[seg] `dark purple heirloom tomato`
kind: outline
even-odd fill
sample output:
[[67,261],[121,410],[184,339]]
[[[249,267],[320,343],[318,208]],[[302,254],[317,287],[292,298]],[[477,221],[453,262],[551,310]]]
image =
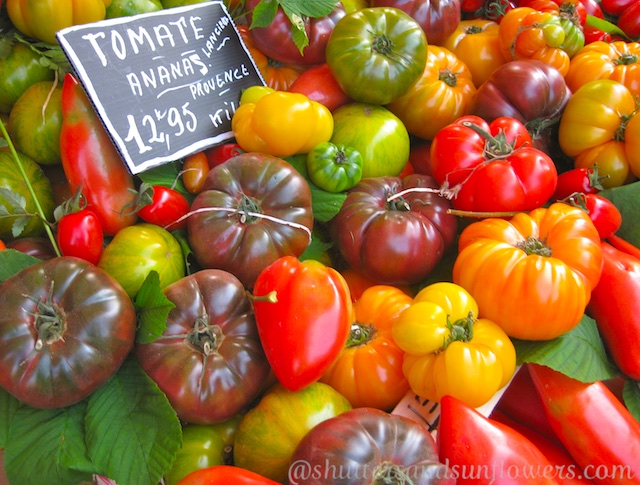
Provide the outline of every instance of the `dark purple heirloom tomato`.
[[169,313],[166,332],[154,342],[136,344],[136,354],[141,366],[167,396],[180,419],[191,423],[210,424],[230,419],[247,406],[263,390],[270,368],[263,351],[255,322],[252,304],[241,282],[229,272],[215,269],[204,269],[178,280],[164,289],[164,294],[175,306]]
[[33,407],[47,409],[69,406],[83,399],[96,390],[116,372],[133,347],[136,329],[136,314],[132,301],[115,279],[91,263],[77,257],[61,256],[37,263],[22,270],[4,281],[0,286],[0,385],[18,399]]
[[281,256],[300,256],[309,245],[313,220],[310,185],[290,164],[280,158],[258,153],[242,153],[213,168],[206,177],[203,189],[193,201],[187,225],[190,246],[197,261],[202,267],[222,269],[231,272],[248,288],[252,287],[259,273]]
[[396,177],[375,177],[363,179],[349,191],[346,199],[338,214],[330,223],[331,238],[348,264],[359,273],[380,284],[415,284],[425,279],[435,268],[445,253],[454,243],[458,226],[456,216],[446,213],[452,206],[450,201],[437,193],[439,188],[435,180],[430,175],[412,174],[403,179]]
[[439,460],[436,443],[427,428],[402,416],[394,415],[373,408],[361,407],[348,411],[319,423],[307,433],[299,443],[292,457],[289,478],[292,483],[307,485],[409,483],[416,485],[443,485],[456,483],[450,469]]

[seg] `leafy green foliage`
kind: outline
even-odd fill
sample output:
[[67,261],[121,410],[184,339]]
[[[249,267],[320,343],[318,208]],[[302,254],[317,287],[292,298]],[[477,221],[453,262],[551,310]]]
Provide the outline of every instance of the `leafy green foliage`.
[[587,15],[585,25],[594,27],[604,32],[608,33],[612,35],[619,36],[627,40],[628,41],[632,40],[618,27],[615,24],[604,19],[599,18],[592,15]]
[[609,359],[602,340],[599,334],[595,320],[585,315],[574,329],[554,339],[546,341],[537,341],[513,340],[516,349],[518,365],[528,362],[547,366],[568,376],[583,382],[592,382],[609,379],[616,376],[619,372]]
[[130,358],[123,363],[118,373],[96,392],[89,397],[85,421],[87,450],[92,461],[103,474],[121,484],[156,485],[172,464],[176,453],[182,445],[182,432],[180,423],[167,398],[139,366],[135,359]]
[[266,27],[272,23],[277,13],[278,7],[281,7],[291,24],[291,32],[294,43],[302,54],[309,41],[305,28],[305,17],[312,18],[320,18],[329,15],[336,6],[337,0],[262,0],[255,8],[252,13],[252,20],[250,28],[261,27]]
[[16,274],[23,269],[42,260],[14,249],[9,248],[0,252],[0,282],[5,280]]
[[182,163],[181,161],[175,161],[175,162],[164,164],[150,169],[136,175],[144,182],[150,185],[154,185],[170,187],[178,191],[187,198],[187,200],[192,201],[194,197],[186,188],[183,183],[180,174]]
[[640,182],[635,182],[629,184],[601,191],[599,194],[609,200],[618,208],[622,215],[622,225],[616,234],[636,246],[640,248],[640,197],[637,196],[640,191]]
[[12,233],[13,237],[18,237],[24,230],[30,219],[33,215],[26,210],[26,199],[22,196],[11,190],[0,186],[0,199],[5,203],[0,205],[0,217],[4,218],[9,217],[15,217],[12,227]]
[[138,327],[136,337],[136,343],[149,343],[154,341],[162,335],[166,329],[166,323],[169,313],[175,306],[164,294],[160,286],[159,275],[156,271],[151,271],[147,276],[140,289],[136,295],[134,303],[136,308],[138,321]]
[[83,419],[87,403],[83,401],[75,405],[59,409],[45,410],[24,406],[17,409],[11,422],[5,450],[5,468],[10,483],[41,483],[44,476],[48,485],[65,485],[91,479],[93,467],[87,456],[87,451],[85,445]]
[[20,402],[7,391],[0,387],[0,449],[6,448],[10,424],[15,414],[20,406]]

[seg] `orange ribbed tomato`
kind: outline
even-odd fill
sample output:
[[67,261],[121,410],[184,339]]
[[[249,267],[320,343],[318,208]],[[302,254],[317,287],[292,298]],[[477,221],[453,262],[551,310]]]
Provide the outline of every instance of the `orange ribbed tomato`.
[[628,42],[620,41],[612,42],[596,41],[588,44],[581,48],[571,60],[565,80],[570,89],[574,92],[589,81],[600,79],[609,79],[617,81],[626,86],[633,96],[640,96],[640,42]]
[[385,106],[402,121],[410,133],[416,136],[430,141],[440,129],[454,121],[458,118],[469,113],[471,103],[476,93],[476,88],[473,82],[471,71],[455,54],[448,49],[434,45],[428,46],[426,66],[421,77],[401,96]]
[[489,218],[472,223],[463,230],[459,239],[459,253],[453,267],[453,282],[465,288],[475,299],[478,304],[480,317],[493,320],[511,337],[529,340],[545,340],[554,338],[574,328],[582,318],[592,290],[599,280],[602,269],[603,259],[599,234],[586,212],[574,206],[558,202],[549,206],[517,214],[510,219]]
[[353,306],[354,317],[349,338],[344,349],[320,380],[331,386],[344,396],[355,407],[371,407],[383,410],[391,410],[409,390],[409,384],[402,371],[404,353],[395,343],[391,334],[391,328],[401,312],[412,304],[412,298],[397,287],[386,285],[375,285],[367,288]]

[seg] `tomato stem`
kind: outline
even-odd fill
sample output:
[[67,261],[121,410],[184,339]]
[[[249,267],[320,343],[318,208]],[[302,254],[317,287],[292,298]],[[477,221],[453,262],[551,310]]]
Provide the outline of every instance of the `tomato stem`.
[[482,219],[485,218],[498,218],[511,217],[517,214],[519,212],[484,212],[480,211],[476,212],[472,211],[466,211],[454,209],[448,209],[446,214],[457,215],[455,216],[474,218]]
[[361,346],[371,341],[374,336],[376,332],[376,328],[372,325],[367,323],[354,322],[351,326],[350,333],[346,346],[347,348],[351,348]]
[[528,236],[524,241],[520,242],[517,246],[521,249],[528,255],[538,255],[546,257],[550,257],[552,254],[551,248],[537,238],[533,236]]
[[34,317],[34,325],[38,336],[35,345],[35,350],[39,351],[43,349],[45,345],[49,345],[62,339],[62,335],[64,331],[64,317],[57,311],[53,301],[53,295],[54,281],[52,281],[45,302],[31,295],[24,295],[36,304],[37,310],[34,312],[28,312],[28,314]]
[[247,293],[246,293],[248,297],[251,301],[255,301],[273,303],[278,303],[277,292],[274,290],[273,290],[265,295],[255,295],[247,291]]
[[372,483],[375,485],[414,485],[414,483],[402,467],[392,462],[385,461],[376,467]]
[[451,323],[448,316],[446,325],[450,332],[449,336],[444,341],[443,350],[447,348],[451,343],[456,341],[469,342],[473,339],[473,327],[475,320],[473,312],[469,312],[466,318],[463,318]]

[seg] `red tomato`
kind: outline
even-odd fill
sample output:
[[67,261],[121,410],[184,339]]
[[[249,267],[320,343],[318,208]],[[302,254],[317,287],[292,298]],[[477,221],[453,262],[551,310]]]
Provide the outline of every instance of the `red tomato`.
[[[6,249],[6,245],[5,245],[4,241],[0,240],[0,250],[2,250]],[[0,3],[1,5],[1,1]]]
[[[283,256],[267,267],[259,274],[254,286],[254,310],[257,327],[266,356],[279,382],[290,391],[300,390],[320,379],[344,348],[350,331],[353,307],[347,283],[337,271],[314,260],[300,261],[292,256]],[[269,301],[266,297],[274,291],[277,302]]]
[[149,188],[152,192],[152,199],[150,203],[141,207],[138,211],[138,215],[145,221],[165,228],[171,231],[181,229],[187,226],[187,218],[181,219],[190,211],[190,203],[179,191],[165,186],[156,185]]
[[601,238],[605,239],[616,232],[620,227],[622,223],[622,215],[616,206],[609,200],[597,194],[585,194],[585,204],[587,213],[594,224]]
[[311,68],[302,73],[298,78],[287,90],[291,92],[304,94],[311,99],[325,105],[331,112],[350,100],[349,96],[343,91],[326,62],[317,66]]
[[278,485],[278,483],[249,470],[235,466],[225,465],[219,465],[195,471],[188,475],[177,484],[179,485]]
[[236,143],[224,143],[224,144],[215,146],[205,150],[206,155],[209,163],[209,168],[211,169],[220,164],[237,155],[244,153],[244,150]]
[[208,157],[204,151],[203,151],[192,154],[186,157],[182,167],[182,180],[185,187],[190,193],[195,195],[201,192],[204,186],[204,182],[210,169]]
[[58,222],[56,236],[57,241],[61,254],[65,256],[75,256],[83,259],[93,264],[97,265],[103,250],[104,242],[104,235],[102,227],[98,218],[94,211],[87,208],[82,209],[82,210],[64,215]]
[[640,1],[635,1],[621,13],[617,21],[617,26],[631,38],[636,40],[640,39]]
[[500,117],[489,123],[477,116],[465,116],[439,131],[432,141],[431,150],[432,169],[436,181],[453,195],[452,203],[455,208],[463,211],[494,212],[526,211],[540,207],[551,198],[557,183],[557,170],[553,161],[547,154],[531,146],[532,141],[526,126],[514,118]]
[[575,168],[559,174],[557,187],[553,195],[554,200],[561,200],[566,198],[575,193],[584,193],[582,194],[596,193],[603,189],[600,182],[601,178],[598,174],[597,166],[594,165],[592,168]]

